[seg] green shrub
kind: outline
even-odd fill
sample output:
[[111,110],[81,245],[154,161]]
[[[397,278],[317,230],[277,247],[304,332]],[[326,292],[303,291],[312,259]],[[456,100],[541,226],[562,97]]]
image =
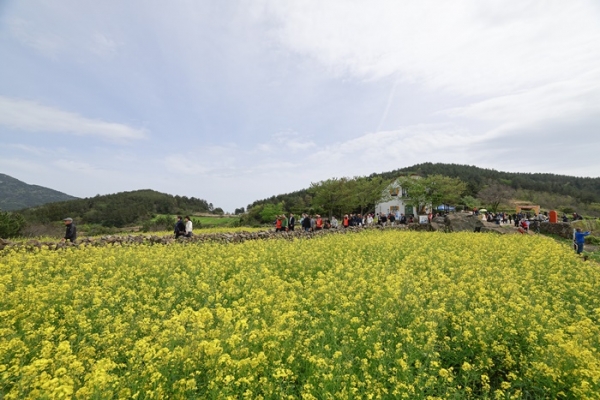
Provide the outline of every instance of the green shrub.
[[21,215],[17,213],[5,212],[0,212],[0,238],[4,238],[15,237],[20,235],[21,231],[25,225],[25,219]]
[[142,228],[142,232],[149,232],[164,231],[173,230],[176,222],[176,218],[172,216],[168,215],[160,215],[152,220],[152,219],[144,221]]
[[585,243],[587,244],[596,245],[600,245],[600,237],[591,235],[585,238]]

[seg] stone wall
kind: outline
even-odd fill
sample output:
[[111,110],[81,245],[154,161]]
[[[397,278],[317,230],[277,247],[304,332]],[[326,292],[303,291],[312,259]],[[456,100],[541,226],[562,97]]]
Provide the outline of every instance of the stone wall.
[[[290,232],[276,232],[272,230],[255,232],[248,232],[196,234],[191,238],[180,237],[176,239],[171,235],[166,236],[148,235],[110,235],[97,238],[82,238],[75,243],[54,242],[33,240],[14,242],[0,238],[0,250],[8,248],[46,248],[51,250],[73,247],[99,246],[158,245],[169,245],[175,243],[202,243],[206,242],[221,243],[240,243],[251,240],[288,239],[286,240],[307,239],[324,235],[356,233],[366,230],[401,230],[422,231],[440,231],[449,232],[468,231],[472,232],[479,227],[481,232],[493,231],[484,227],[480,220],[462,215],[447,218],[440,217],[433,220],[431,224],[415,224],[390,226],[354,227],[307,232],[301,230]],[[553,234],[570,239],[573,234],[573,228],[570,223],[560,223],[554,224],[542,223],[540,227],[541,233]]]
[[0,250],[7,248],[45,248],[53,250],[71,247],[102,246],[110,245],[115,246],[142,245],[169,245],[175,243],[203,243],[207,242],[220,243],[240,243],[251,240],[285,239],[289,240],[300,239],[306,239],[324,235],[356,233],[366,230],[405,230],[409,228],[405,225],[392,226],[354,227],[307,232],[301,230],[285,232],[276,232],[272,230],[255,232],[248,232],[197,234],[190,238],[182,237],[175,239],[173,235],[164,236],[150,235],[128,235],[124,236],[110,235],[97,238],[81,238],[74,243],[66,242],[54,242],[33,240],[14,242],[0,238]]

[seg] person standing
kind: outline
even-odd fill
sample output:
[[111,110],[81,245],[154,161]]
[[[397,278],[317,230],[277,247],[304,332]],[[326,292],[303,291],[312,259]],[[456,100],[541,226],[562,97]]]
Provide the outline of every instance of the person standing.
[[185,235],[185,226],[183,221],[182,220],[182,216],[177,216],[177,222],[176,222],[174,230],[175,238]]
[[193,225],[191,220],[189,216],[186,216],[185,219],[185,232],[184,236],[187,237],[192,237],[193,233]]
[[68,217],[63,220],[66,227],[65,237],[61,240],[64,241],[62,242],[69,241],[72,243],[76,241],[77,235],[77,230],[72,218]]
[[371,226],[373,223],[373,216],[370,212],[367,216],[366,221],[367,226]]
[[285,214],[282,214],[282,220],[281,231],[288,231],[288,219]]
[[305,214],[304,218],[302,220],[301,225],[305,232],[306,230],[306,232],[310,231],[311,227],[311,219],[308,214]]
[[320,215],[317,214],[316,216],[315,225],[315,229],[317,230],[321,230],[323,227],[323,221]]
[[581,254],[584,248],[585,237],[589,235],[590,235],[590,231],[584,232],[583,233],[581,228],[576,228],[575,232],[574,233],[574,246],[577,254]]
[[294,231],[295,225],[296,220],[294,214],[292,213],[290,213],[290,215],[288,223],[289,229],[290,231]]
[[399,222],[400,224],[404,224],[404,226],[407,222],[406,216],[402,213],[401,214],[400,220]]

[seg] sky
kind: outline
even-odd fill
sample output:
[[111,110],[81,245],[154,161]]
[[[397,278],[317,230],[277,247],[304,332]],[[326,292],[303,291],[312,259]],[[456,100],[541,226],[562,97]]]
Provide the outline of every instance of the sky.
[[226,0],[174,1],[2,0],[0,4],[0,172],[21,180],[81,197],[143,189],[201,198],[229,212],[263,198],[306,188],[312,183],[335,177],[362,176],[428,162],[456,163],[513,172],[535,172],[600,177],[600,3],[596,0],[503,0],[411,1],[389,0]]

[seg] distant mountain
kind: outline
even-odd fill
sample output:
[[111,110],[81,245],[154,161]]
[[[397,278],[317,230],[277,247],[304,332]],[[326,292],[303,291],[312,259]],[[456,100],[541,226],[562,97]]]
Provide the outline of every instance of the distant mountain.
[[94,197],[53,203],[26,209],[20,211],[28,223],[46,223],[60,221],[66,217],[72,217],[79,223],[97,224],[109,227],[124,227],[142,223],[159,214],[183,214],[206,213],[212,211],[212,205],[205,200],[192,197],[170,195],[147,189],[106,195],[98,195]]
[[55,190],[36,185],[31,185],[14,178],[5,174],[0,174],[0,210],[7,211],[19,210],[24,208],[33,207],[49,203],[77,199],[77,198]]

